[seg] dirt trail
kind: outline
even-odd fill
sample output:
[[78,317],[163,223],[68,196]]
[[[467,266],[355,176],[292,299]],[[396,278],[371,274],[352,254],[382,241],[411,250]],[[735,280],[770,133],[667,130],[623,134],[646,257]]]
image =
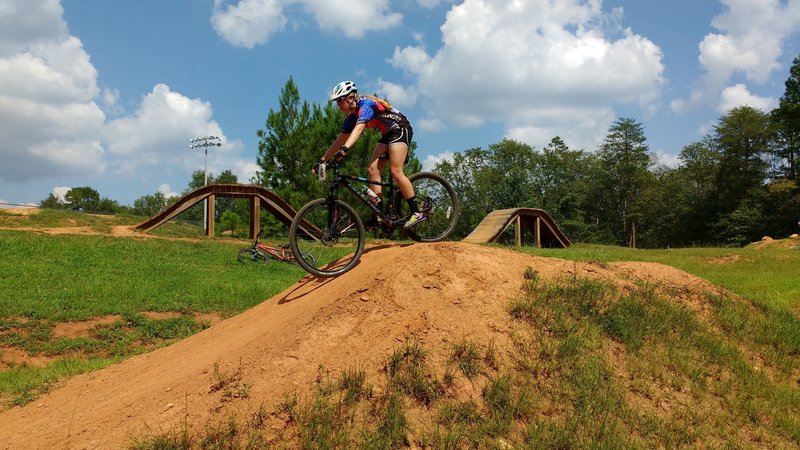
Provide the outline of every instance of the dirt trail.
[[[414,338],[437,356],[436,350],[467,337],[474,342],[495,342],[499,350],[510,349],[509,332],[513,326],[506,311],[510,299],[520,294],[525,269],[532,266],[544,280],[571,274],[606,279],[621,286],[636,277],[654,282],[714,289],[701,279],[664,265],[628,263],[604,266],[531,256],[510,250],[459,243],[396,245],[369,249],[358,266],[341,278],[322,280],[307,277],[276,296],[239,315],[223,321],[194,336],[163,349],[135,357],[100,371],[74,377],[57,389],[25,406],[0,412],[0,448],[120,448],[146,433],[187,426],[195,431],[206,424],[229,418],[234,411],[241,418],[263,405],[270,409],[287,393],[304,392],[313,386],[321,367],[334,376],[346,368],[363,367],[371,377],[378,376],[383,361],[408,338]],[[212,389],[216,379],[237,375],[238,382],[251,386],[246,399],[226,399],[222,391]],[[702,304],[689,305],[702,311]]]

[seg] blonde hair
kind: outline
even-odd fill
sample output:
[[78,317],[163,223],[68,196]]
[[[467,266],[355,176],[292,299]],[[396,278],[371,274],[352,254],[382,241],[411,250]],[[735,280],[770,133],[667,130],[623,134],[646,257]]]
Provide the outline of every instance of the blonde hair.
[[371,99],[379,103],[387,109],[393,109],[393,105],[386,100],[378,98],[379,97],[368,95],[364,95],[366,96],[362,96],[362,97]]

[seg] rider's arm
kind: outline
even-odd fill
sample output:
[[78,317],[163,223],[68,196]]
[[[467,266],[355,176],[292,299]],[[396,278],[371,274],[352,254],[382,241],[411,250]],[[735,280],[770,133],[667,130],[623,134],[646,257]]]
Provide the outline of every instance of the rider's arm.
[[342,145],[345,147],[350,148],[355,144],[362,134],[366,127],[366,123],[357,123],[353,130]]
[[331,159],[336,152],[342,147],[351,135],[351,133],[340,133],[335,140],[330,146],[325,153],[321,159],[321,161],[325,162]]

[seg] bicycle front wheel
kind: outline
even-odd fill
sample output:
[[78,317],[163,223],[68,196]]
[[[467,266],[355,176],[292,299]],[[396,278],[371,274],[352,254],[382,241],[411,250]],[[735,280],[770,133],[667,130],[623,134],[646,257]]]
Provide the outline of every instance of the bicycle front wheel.
[[[409,176],[420,211],[426,215],[426,220],[422,222],[411,230],[404,231],[410,239],[419,242],[440,242],[450,236],[455,229],[460,212],[460,205],[458,197],[452,185],[441,176],[433,173],[420,172]],[[401,212],[401,216],[410,216],[410,208],[399,193],[396,202]]]
[[246,248],[242,248],[239,252],[237,258],[240,263],[245,264],[264,264],[267,262],[267,258],[262,254],[258,251],[250,247]]
[[310,201],[299,210],[289,229],[289,242],[296,262],[309,273],[319,277],[335,277],[352,269],[358,262],[363,252],[365,244],[365,229],[360,217],[351,206],[341,201],[332,204],[325,198]]

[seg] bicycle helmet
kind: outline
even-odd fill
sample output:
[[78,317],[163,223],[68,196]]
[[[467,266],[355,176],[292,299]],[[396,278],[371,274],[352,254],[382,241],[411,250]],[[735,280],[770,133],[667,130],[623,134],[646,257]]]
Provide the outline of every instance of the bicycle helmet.
[[353,81],[342,81],[335,86],[331,93],[329,101],[333,101],[339,98],[350,94],[358,91],[356,85]]

